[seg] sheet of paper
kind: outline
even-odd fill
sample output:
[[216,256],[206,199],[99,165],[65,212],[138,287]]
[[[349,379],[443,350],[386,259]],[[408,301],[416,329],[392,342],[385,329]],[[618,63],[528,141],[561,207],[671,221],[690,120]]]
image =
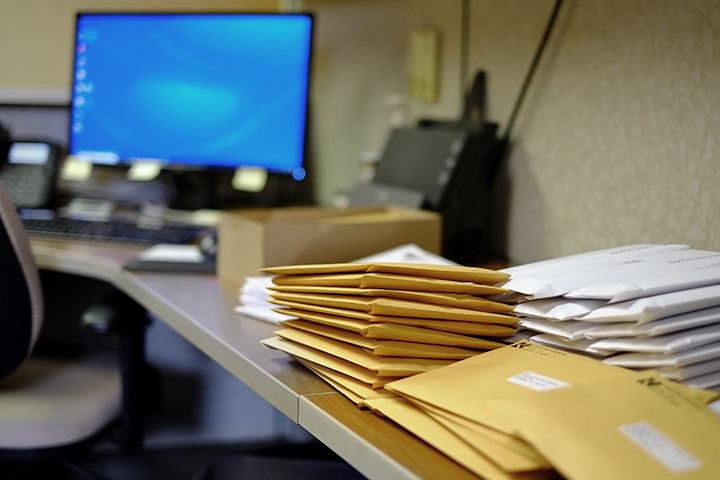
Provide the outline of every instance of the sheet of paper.
[[202,262],[204,258],[197,245],[157,244],[139,253],[137,259],[142,261],[165,262],[174,262],[197,263]]
[[457,263],[438,255],[429,252],[414,244],[407,244],[365,257],[356,260],[356,262],[367,263],[389,262],[396,263],[411,263],[426,264],[449,265],[458,265]]

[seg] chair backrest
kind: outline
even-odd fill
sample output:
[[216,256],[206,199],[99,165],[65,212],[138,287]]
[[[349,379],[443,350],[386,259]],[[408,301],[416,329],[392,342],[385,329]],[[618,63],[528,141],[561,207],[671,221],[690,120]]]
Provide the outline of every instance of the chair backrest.
[[0,181],[0,381],[22,364],[32,351],[41,329],[43,316],[43,301],[39,275],[23,226],[12,203],[8,197]]

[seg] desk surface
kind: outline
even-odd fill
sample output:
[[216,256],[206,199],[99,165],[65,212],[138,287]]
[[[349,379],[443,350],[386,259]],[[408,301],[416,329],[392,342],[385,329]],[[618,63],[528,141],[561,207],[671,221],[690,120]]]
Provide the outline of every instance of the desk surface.
[[260,344],[260,340],[271,337],[276,325],[240,316],[232,310],[238,302],[239,285],[216,279],[213,275],[124,271],[121,266],[146,247],[93,242],[64,241],[32,238],[31,243],[39,268],[95,278],[112,284],[133,298],[150,312],[177,332],[333,450],[364,475],[372,479],[478,479],[474,475],[436,450],[388,420],[358,408],[317,376],[282,352],[267,349]]

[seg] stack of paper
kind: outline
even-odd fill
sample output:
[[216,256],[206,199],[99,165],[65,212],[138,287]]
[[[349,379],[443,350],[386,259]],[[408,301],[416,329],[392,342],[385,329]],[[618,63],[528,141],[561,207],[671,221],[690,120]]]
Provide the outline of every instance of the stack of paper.
[[504,269],[512,277],[502,286],[523,295],[524,299],[514,308],[522,327],[538,333],[530,339],[534,342],[593,355],[607,363],[634,369],[656,369],[665,377],[699,388],[720,389],[720,253],[692,249],[685,245],[635,245],[577,255]]
[[296,319],[280,321],[284,328],[275,332],[276,337],[262,341],[266,346],[283,350],[308,366],[360,406],[363,400],[377,395],[377,390],[390,381],[435,369],[504,345],[503,340],[516,333],[517,318],[510,314],[512,306],[485,298],[485,296],[507,294],[507,290],[493,285],[508,279],[508,275],[487,269],[455,266],[377,262],[294,266],[262,269],[273,276],[271,299],[281,313]]
[[386,384],[385,389],[397,394],[400,398],[368,399],[365,404],[418,436],[481,477],[490,480],[553,478],[559,473],[566,479],[609,479],[720,478],[720,458],[717,454],[717,440],[720,436],[720,419],[705,406],[718,394],[679,385],[651,372],[639,373],[601,363],[586,357],[523,341],[428,372]]

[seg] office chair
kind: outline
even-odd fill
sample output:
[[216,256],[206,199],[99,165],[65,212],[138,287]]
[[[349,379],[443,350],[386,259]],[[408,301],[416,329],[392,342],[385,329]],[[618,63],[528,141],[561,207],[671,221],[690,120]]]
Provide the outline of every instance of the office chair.
[[39,273],[33,259],[28,241],[16,211],[0,181],[0,465],[21,465],[38,460],[58,459],[64,460],[85,452],[93,445],[120,430],[123,451],[137,451],[142,449],[143,382],[144,374],[144,335],[148,315],[142,308],[122,295],[114,295],[110,302],[92,306],[82,317],[91,329],[118,332],[120,336],[120,362],[115,351],[81,352],[74,355],[52,356],[41,355],[34,351],[43,323],[43,298]]

